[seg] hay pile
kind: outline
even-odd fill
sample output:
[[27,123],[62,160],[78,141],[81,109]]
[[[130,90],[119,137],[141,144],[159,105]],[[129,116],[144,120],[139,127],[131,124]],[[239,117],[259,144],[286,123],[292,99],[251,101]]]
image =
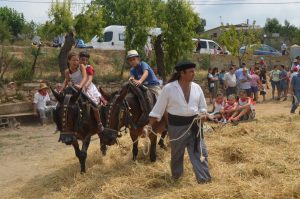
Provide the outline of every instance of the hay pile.
[[[123,151],[116,146],[110,148],[107,156],[103,158],[99,153],[98,143],[93,143],[88,156],[87,171],[85,175],[79,175],[79,166],[75,157],[70,157],[70,165],[66,165],[62,168],[57,168],[57,172],[50,175],[35,179],[20,190],[21,195],[15,196],[21,198],[210,198],[300,198],[300,121],[299,116],[290,117],[278,115],[273,117],[261,118],[251,123],[242,123],[237,126],[228,125],[206,135],[206,142],[209,152],[209,159],[213,180],[210,184],[201,185],[197,184],[186,152],[184,176],[179,182],[174,182],[171,178],[169,164],[170,157],[169,152],[158,149],[157,163],[151,163],[148,157],[143,157],[141,146],[137,163],[132,162],[130,147]],[[128,135],[120,139],[123,144],[130,144],[131,142]]]

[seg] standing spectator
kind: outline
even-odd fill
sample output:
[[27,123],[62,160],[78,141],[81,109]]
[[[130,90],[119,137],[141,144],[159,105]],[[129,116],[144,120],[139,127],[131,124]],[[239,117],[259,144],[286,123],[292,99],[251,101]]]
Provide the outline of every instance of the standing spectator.
[[224,89],[224,84],[225,70],[224,69],[220,71],[222,72],[219,73],[219,82],[221,86],[222,90],[223,93]]
[[279,92],[279,88],[280,78],[279,79],[280,70],[279,70],[277,65],[275,65],[272,71],[271,70],[269,77],[270,75],[270,79],[272,87],[272,98],[274,101],[275,97],[275,89],[277,90],[277,94],[278,96],[277,100],[280,100]]
[[241,89],[240,88],[240,80],[243,74],[243,68],[246,67],[246,64],[244,63],[243,62],[239,69],[236,70],[235,73],[237,81],[237,90]]
[[210,67],[208,70],[207,80],[208,82],[208,88],[210,95],[210,103],[214,102],[213,101],[213,97],[214,83],[214,78],[212,74],[212,70]]
[[159,75],[157,66],[155,66],[154,68],[153,66],[153,71],[158,80],[160,84],[160,87],[164,86],[163,85],[163,81],[162,77],[159,76],[161,75]]
[[[300,70],[299,70],[297,75],[293,76],[291,82],[291,93],[292,93],[294,97],[293,99],[293,103],[291,109],[291,113],[295,113],[295,111],[297,108],[299,104],[300,98]],[[300,110],[299,113],[300,115]]]
[[235,73],[235,69],[232,65],[229,69],[229,73],[228,71],[224,76],[224,86],[226,90],[226,96],[228,97],[230,95],[235,95],[237,94],[237,90],[236,85],[237,87],[237,81]]
[[285,71],[285,67],[286,66],[282,65],[280,67],[280,72],[279,76],[280,80],[279,87],[279,96],[280,98],[283,93],[284,97],[283,101],[286,101],[287,100],[288,84],[288,74],[286,70]]
[[49,101],[50,103],[50,98],[48,92],[48,87],[45,83],[41,83],[40,86],[40,87],[36,93],[35,92],[33,103],[33,110],[35,115],[39,116],[41,124],[43,125],[46,124],[47,118],[47,114],[52,112],[51,111],[56,107],[54,106],[48,106]]
[[218,69],[216,66],[214,69],[213,67],[212,73],[214,84],[213,95],[213,99],[215,99],[217,95],[219,88],[219,74]]
[[265,59],[264,61],[264,57],[262,57],[261,56],[260,61],[259,63],[261,67],[263,67],[267,68],[267,65]]
[[251,75],[248,74],[248,71],[246,67],[244,67],[242,73],[242,75],[239,80],[240,85],[240,89],[245,91],[247,95],[247,97],[250,97],[251,95],[251,83],[250,83],[252,78]]
[[294,59],[291,69],[291,72],[293,72],[295,71],[296,68],[298,73],[299,68],[300,68],[298,59]]
[[256,70],[254,72],[251,76],[251,83],[250,81],[251,89],[251,97],[255,100],[253,101],[258,101],[258,95],[259,87],[261,87],[261,83],[259,75],[259,71],[257,67]]
[[282,40],[281,44],[282,42],[281,47],[281,51],[282,55],[286,55],[287,46]]
[[268,92],[266,92],[268,85],[267,87],[267,83],[266,80],[261,80],[261,84],[262,82],[260,89],[260,95],[264,96],[263,97],[263,102],[267,101],[266,100],[266,93]]

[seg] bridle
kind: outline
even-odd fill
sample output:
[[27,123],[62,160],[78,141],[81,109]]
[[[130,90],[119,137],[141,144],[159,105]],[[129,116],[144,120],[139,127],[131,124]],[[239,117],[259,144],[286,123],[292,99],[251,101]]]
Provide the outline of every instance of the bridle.
[[[123,99],[121,103],[120,104],[116,104],[117,98],[121,95],[115,94],[112,99],[107,106],[108,107],[108,111],[106,124],[106,128],[111,129],[110,125],[112,114],[111,116],[113,108],[118,108],[118,117],[117,129],[112,129],[121,133],[122,132],[126,131],[126,129],[130,128],[131,124],[131,120],[132,114],[131,114],[129,105],[126,99]],[[125,128],[120,131],[121,127],[120,125],[122,121],[125,117]]]
[[66,94],[64,98],[63,106],[63,110],[62,125],[62,129],[61,134],[64,135],[74,135],[75,133],[76,132],[68,131],[67,132],[67,128],[68,114],[68,109],[70,101],[70,100],[72,96],[71,94]]

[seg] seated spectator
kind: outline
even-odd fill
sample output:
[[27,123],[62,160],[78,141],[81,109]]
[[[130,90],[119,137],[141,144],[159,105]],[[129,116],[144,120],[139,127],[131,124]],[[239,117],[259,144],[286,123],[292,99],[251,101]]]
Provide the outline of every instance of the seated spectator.
[[235,122],[243,120],[245,120],[249,119],[250,115],[251,112],[254,111],[253,102],[251,98],[246,96],[248,95],[247,94],[245,90],[240,90],[239,93],[239,97],[238,104],[236,110],[229,119],[228,121],[232,121]]
[[223,95],[222,93],[218,93],[216,97],[216,98],[213,103],[213,107],[212,112],[209,113],[209,118],[210,120],[218,122],[219,121],[222,119],[222,114],[220,112],[225,104],[225,99],[224,101]]
[[229,120],[229,119],[233,114],[236,110],[237,106],[236,97],[235,95],[229,95],[226,102],[225,103],[220,112],[222,114],[224,121],[225,122]]
[[52,112],[52,110],[56,107],[54,106],[48,106],[49,101],[50,103],[50,98],[48,92],[48,87],[45,83],[41,83],[40,86],[40,87],[36,93],[35,93],[33,102],[34,108],[33,106],[34,114],[38,116],[39,116],[41,124],[43,125],[46,124],[47,118],[47,114]]
[[[48,102],[52,105],[56,105],[57,104],[57,100],[52,93],[52,91],[49,95],[51,102]],[[59,93],[62,92],[63,87],[61,83],[57,83],[54,90],[55,91]]]

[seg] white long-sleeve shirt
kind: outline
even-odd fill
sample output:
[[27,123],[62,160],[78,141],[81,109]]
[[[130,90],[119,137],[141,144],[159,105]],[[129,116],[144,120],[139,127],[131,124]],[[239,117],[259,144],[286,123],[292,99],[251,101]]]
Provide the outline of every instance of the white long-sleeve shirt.
[[160,121],[165,111],[173,115],[182,116],[193,116],[203,112],[207,112],[207,106],[203,91],[199,85],[193,82],[191,84],[191,89],[190,93],[189,102],[187,103],[185,99],[183,91],[177,80],[173,82],[169,83],[163,87],[162,91],[158,98],[156,103],[149,115],[151,117],[157,118],[158,121]]

